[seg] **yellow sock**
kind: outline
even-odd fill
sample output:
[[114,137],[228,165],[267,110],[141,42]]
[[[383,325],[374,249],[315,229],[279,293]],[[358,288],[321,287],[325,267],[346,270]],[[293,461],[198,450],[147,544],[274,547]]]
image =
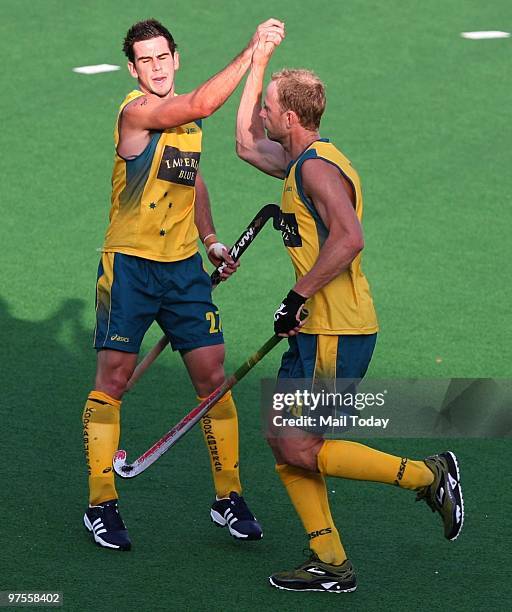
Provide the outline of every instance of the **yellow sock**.
[[318,454],[318,464],[319,470],[322,474],[344,478],[379,482],[396,485],[408,489],[417,489],[432,483],[433,479],[433,474],[423,461],[416,461],[391,455],[355,442],[340,440],[325,440]]
[[[242,490],[239,475],[238,423],[236,408],[230,391],[201,419],[201,427],[209,452],[212,472],[216,494],[218,498],[227,497],[232,490],[240,494]],[[197,398],[201,401],[205,398]]]
[[112,463],[113,454],[118,448],[120,432],[120,411],[121,401],[115,399],[104,393],[97,391],[92,391],[89,395],[83,413],[83,434],[85,453],[89,476],[89,504],[94,505],[113,499],[117,499],[118,495],[115,487]]
[[276,469],[300,518],[309,537],[310,548],[316,553],[321,560],[327,563],[338,565],[344,562],[347,557],[331,515],[329,506],[325,481],[321,474],[285,464],[276,465]]

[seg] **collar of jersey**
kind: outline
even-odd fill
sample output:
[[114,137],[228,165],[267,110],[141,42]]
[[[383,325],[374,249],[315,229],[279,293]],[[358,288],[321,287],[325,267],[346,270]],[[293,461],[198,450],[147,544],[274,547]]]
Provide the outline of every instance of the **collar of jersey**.
[[303,155],[317,142],[329,142],[329,139],[325,138],[319,138],[311,143],[301,152],[297,158],[291,161],[290,162],[287,167],[286,172],[286,177],[288,177],[290,171],[293,165],[298,162]]

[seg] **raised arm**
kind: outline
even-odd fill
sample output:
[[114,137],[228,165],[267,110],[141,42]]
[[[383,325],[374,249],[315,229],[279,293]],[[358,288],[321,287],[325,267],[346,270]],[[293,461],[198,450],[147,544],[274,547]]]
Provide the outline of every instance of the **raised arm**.
[[238,110],[236,130],[236,152],[239,157],[264,172],[281,179],[285,177],[285,171],[289,161],[283,148],[279,143],[269,140],[266,136],[263,119],[261,115],[262,91],[265,72],[271,56],[277,45],[271,41],[260,40],[252,57],[251,69],[247,78]]
[[191,92],[183,95],[160,98],[155,95],[148,95],[136,99],[126,107],[123,113],[123,129],[157,130],[175,127],[195,120],[204,118],[209,116],[222,106],[237,87],[250,65],[253,52],[261,37],[271,40],[280,40],[283,24],[275,19],[270,19],[260,25],[244,50],[229,64],[225,68],[202,84]]

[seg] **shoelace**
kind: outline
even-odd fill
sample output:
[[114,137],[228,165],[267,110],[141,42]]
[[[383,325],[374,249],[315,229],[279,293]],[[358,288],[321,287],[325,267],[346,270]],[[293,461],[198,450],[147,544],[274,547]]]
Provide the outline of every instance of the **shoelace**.
[[[298,570],[303,570],[306,564],[317,565],[323,562],[319,558],[316,553],[312,552],[310,548],[304,548],[302,551],[303,555],[307,557],[307,559],[293,569]],[[327,569],[325,569],[327,576],[329,572],[333,573],[333,570],[335,576],[340,577],[346,577],[351,575],[351,569],[346,569],[342,570],[342,572],[334,570]]]
[[117,509],[117,505],[114,504],[110,505],[104,505],[103,516],[104,523],[107,528],[114,530],[124,530],[125,526],[119,514]]
[[230,504],[234,509],[236,513],[237,520],[254,520],[254,517],[250,511],[243,497],[239,496],[236,498],[231,500]]
[[320,560],[319,559],[315,552],[314,554],[310,548],[303,548],[302,551],[303,556],[307,558],[294,568],[295,569],[301,569],[307,563],[316,563]]

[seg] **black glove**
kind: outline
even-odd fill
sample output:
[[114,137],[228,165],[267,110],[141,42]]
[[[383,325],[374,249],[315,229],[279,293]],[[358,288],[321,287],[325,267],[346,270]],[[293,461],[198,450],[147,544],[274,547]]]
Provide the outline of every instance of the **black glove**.
[[276,334],[284,333],[288,333],[299,325],[299,321],[298,315],[301,308],[305,303],[307,298],[304,297],[292,290],[290,290],[288,294],[274,314],[274,330]]

